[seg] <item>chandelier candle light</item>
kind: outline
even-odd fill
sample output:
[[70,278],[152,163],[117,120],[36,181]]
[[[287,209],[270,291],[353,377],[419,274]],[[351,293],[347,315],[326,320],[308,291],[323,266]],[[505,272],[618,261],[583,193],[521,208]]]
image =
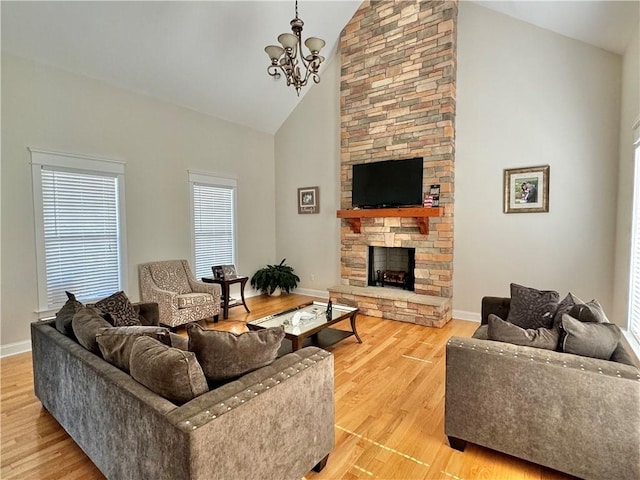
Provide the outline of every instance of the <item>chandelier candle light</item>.
[[[295,17],[290,23],[293,33],[283,33],[278,36],[278,41],[283,47],[272,45],[265,47],[265,51],[271,60],[271,64],[267,69],[268,74],[278,80],[281,76],[280,70],[285,74],[288,86],[293,85],[299,97],[301,87],[306,85],[311,76],[316,84],[320,82],[318,71],[320,64],[326,59],[318,54],[324,46],[326,41],[315,37],[309,37],[304,43],[311,53],[305,57],[302,51],[302,33],[304,22],[298,16],[298,1],[295,1]],[[305,67],[305,74],[301,75],[299,62]]]

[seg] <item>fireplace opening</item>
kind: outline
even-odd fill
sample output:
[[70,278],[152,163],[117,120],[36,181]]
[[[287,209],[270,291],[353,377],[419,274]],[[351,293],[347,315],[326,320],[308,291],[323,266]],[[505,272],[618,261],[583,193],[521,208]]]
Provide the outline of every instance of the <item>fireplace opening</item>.
[[411,291],[415,291],[415,279],[414,275],[415,265],[415,248],[374,247],[369,245],[368,276],[368,286],[374,286],[399,288]]

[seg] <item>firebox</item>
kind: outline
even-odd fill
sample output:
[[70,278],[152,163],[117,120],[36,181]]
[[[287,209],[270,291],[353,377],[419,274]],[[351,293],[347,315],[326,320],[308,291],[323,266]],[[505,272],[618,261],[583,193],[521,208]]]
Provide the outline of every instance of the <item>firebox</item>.
[[375,286],[401,288],[407,290],[414,291],[415,279],[414,275],[415,263],[415,248],[403,248],[379,247],[369,246],[368,275],[368,286]]

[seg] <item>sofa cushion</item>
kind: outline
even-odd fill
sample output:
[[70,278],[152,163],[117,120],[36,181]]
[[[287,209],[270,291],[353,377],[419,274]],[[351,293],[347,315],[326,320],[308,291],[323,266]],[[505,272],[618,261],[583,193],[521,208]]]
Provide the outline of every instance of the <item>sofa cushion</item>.
[[83,307],[77,311],[72,320],[72,328],[77,340],[83,347],[101,357],[101,352],[96,339],[97,334],[103,329],[113,327],[110,323],[102,317],[102,313],[99,309],[91,307]]
[[117,327],[126,326],[141,325],[138,314],[126,295],[123,291],[119,291],[108,297],[95,303],[95,307],[99,309],[104,313],[108,313],[113,321],[113,325]]
[[139,336],[133,343],[130,359],[130,370],[132,378],[159,395],[177,404],[183,404],[208,391],[208,385],[202,369],[193,353],[170,347],[148,336]]
[[115,327],[102,329],[97,334],[96,339],[103,357],[107,361],[129,374],[130,368],[130,356],[132,347],[135,339],[141,336],[148,336],[157,340],[167,345],[171,345],[169,330],[163,327],[149,326],[128,326],[124,327]]
[[567,353],[607,360],[609,360],[616,349],[619,340],[621,336],[621,331],[615,324],[609,323],[581,322],[568,314],[564,314],[562,318],[562,324],[565,335],[562,345],[562,350]]
[[185,294],[181,294],[176,296],[178,304],[178,308],[190,308],[194,306],[206,305],[214,302],[214,298],[212,295],[205,293],[189,293]]
[[55,325],[57,330],[61,333],[72,338],[75,338],[72,327],[72,321],[73,317],[78,310],[84,307],[82,303],[76,300],[75,295],[67,291],[65,292],[68,298],[68,299],[64,306],[57,312],[55,319]]
[[510,288],[511,292],[510,310],[507,321],[524,329],[534,329],[542,327],[549,328],[552,326],[555,313],[558,307],[559,295],[556,291],[543,291],[527,287],[512,283]]
[[558,344],[560,333],[558,328],[550,328],[524,329],[506,321],[491,313],[488,318],[488,325],[487,336],[489,340],[499,341],[519,345],[550,350],[555,350]]
[[568,312],[572,317],[582,322],[599,323],[610,323],[602,307],[596,299],[594,299],[588,302],[584,302],[576,303]]
[[194,352],[203,368],[205,375],[210,382],[219,382],[231,380],[249,372],[268,365],[274,361],[285,334],[283,327],[277,327],[237,334],[229,332],[205,329],[199,325],[191,323],[187,327],[189,339],[189,351]]

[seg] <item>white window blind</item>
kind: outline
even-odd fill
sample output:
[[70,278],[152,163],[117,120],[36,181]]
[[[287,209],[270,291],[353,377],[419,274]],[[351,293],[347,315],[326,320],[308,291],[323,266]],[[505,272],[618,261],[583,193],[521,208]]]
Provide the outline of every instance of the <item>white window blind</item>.
[[222,265],[235,264],[235,181],[227,179],[190,174],[192,197],[193,225],[193,237],[195,264],[195,274],[197,278],[212,275],[211,267],[215,265]]
[[34,187],[34,201],[36,213],[36,235],[38,274],[39,310],[44,311],[56,309],[67,301],[66,290],[74,293],[78,299],[85,302],[103,298],[125,288],[123,284],[124,259],[122,231],[122,181],[123,165],[107,162],[104,169],[101,160],[47,153],[32,152],[32,163]]
[[634,188],[632,234],[631,268],[630,279],[629,310],[629,316],[628,329],[637,341],[640,343],[640,143],[635,144]]

